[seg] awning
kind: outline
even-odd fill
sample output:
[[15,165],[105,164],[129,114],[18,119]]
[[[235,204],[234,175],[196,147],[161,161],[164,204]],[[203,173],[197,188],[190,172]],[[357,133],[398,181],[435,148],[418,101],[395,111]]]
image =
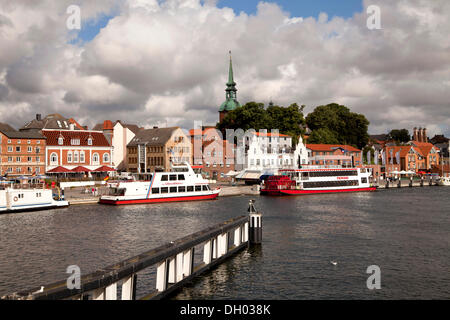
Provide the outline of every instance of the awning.
[[261,171],[244,171],[240,173],[236,176],[237,179],[250,180],[259,180],[262,174]]
[[225,174],[225,176],[230,177],[234,177],[238,175],[240,173],[232,170],[230,171],[229,172]]
[[98,168],[94,170],[92,171],[94,172],[111,172],[116,171],[115,169],[107,166],[103,166]]
[[90,172],[92,171],[82,166],[78,166],[71,170],[71,172]]
[[64,167],[60,166],[57,167],[51,170],[47,171],[47,173],[65,173],[70,172],[72,171]]

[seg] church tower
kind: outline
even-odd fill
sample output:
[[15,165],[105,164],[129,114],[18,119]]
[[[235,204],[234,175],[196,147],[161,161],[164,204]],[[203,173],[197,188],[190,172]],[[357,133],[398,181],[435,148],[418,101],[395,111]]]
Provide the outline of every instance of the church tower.
[[219,111],[220,115],[219,119],[221,123],[223,119],[224,119],[228,112],[229,112],[236,109],[236,108],[240,107],[240,103],[237,100],[237,93],[236,84],[234,81],[231,52],[230,50],[230,55],[229,74],[228,81],[226,85],[227,87],[225,91],[226,91],[226,101],[221,105]]

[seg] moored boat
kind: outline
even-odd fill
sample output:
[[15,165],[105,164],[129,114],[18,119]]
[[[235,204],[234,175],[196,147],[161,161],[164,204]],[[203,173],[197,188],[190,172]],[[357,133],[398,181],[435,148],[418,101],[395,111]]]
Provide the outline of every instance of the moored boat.
[[200,174],[196,174],[188,163],[181,165],[172,165],[172,172],[156,172],[148,174],[148,179],[144,181],[121,181],[108,183],[109,191],[108,195],[101,196],[99,202],[103,204],[117,205],[138,204],[158,203],[165,202],[177,202],[207,200],[212,200],[217,198],[220,192],[220,188],[212,190],[209,185],[209,181],[203,178]]
[[39,186],[35,185],[23,185],[11,183],[12,184],[2,184],[0,187],[0,213],[8,213],[26,211],[33,211],[50,209],[60,207],[65,207],[69,206],[68,201],[65,201],[58,189],[49,189],[44,187],[44,185]]
[[270,177],[262,184],[260,193],[264,195],[298,195],[328,193],[351,192],[374,191],[378,188],[371,185],[370,180],[372,173],[371,168],[349,168],[317,166],[312,166],[305,169],[291,170],[280,170],[280,174],[275,176]]

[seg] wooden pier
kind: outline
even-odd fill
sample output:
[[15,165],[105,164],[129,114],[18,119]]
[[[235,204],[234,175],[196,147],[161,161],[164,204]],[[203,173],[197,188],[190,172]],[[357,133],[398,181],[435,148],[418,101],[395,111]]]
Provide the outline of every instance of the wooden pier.
[[[228,258],[250,245],[254,236],[249,237],[249,235],[259,234],[256,244],[260,244],[262,231],[261,215],[249,209],[250,216],[244,216],[238,217],[177,240],[97,271],[80,277],[80,288],[70,289],[65,280],[24,291],[15,293],[1,297],[1,299],[12,300],[60,300],[64,299],[73,300],[138,300],[160,299],[165,297],[181,287],[195,277],[223,262]],[[156,274],[155,283],[152,290],[141,297],[136,297],[136,290],[139,279],[138,273],[152,267],[156,267]],[[200,255],[194,253],[203,251]],[[258,220],[254,219],[257,214]]]

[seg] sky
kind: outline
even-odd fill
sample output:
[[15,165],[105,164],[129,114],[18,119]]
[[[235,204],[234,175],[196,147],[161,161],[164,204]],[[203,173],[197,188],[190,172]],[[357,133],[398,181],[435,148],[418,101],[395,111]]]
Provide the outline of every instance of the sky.
[[[384,133],[397,128],[427,127],[430,137],[436,134],[450,135],[450,46],[449,29],[450,2],[445,0],[352,0],[340,1],[330,0],[302,1],[282,0],[270,2],[226,0],[66,0],[16,1],[0,0],[0,122],[8,122],[18,129],[39,114],[60,113],[90,127],[105,120],[119,120],[144,126],[180,126],[186,129],[192,128],[195,120],[202,120],[204,124],[215,124],[218,120],[218,110],[225,98],[229,50],[233,51],[233,64],[240,102],[256,101],[287,106],[294,102],[306,105],[306,113],[313,111],[316,106],[336,102],[347,106],[354,112],[362,113],[370,120],[369,133],[374,134]],[[69,30],[67,8],[74,3],[80,7],[81,30]],[[381,29],[369,29],[367,8],[374,5],[380,9]]]

